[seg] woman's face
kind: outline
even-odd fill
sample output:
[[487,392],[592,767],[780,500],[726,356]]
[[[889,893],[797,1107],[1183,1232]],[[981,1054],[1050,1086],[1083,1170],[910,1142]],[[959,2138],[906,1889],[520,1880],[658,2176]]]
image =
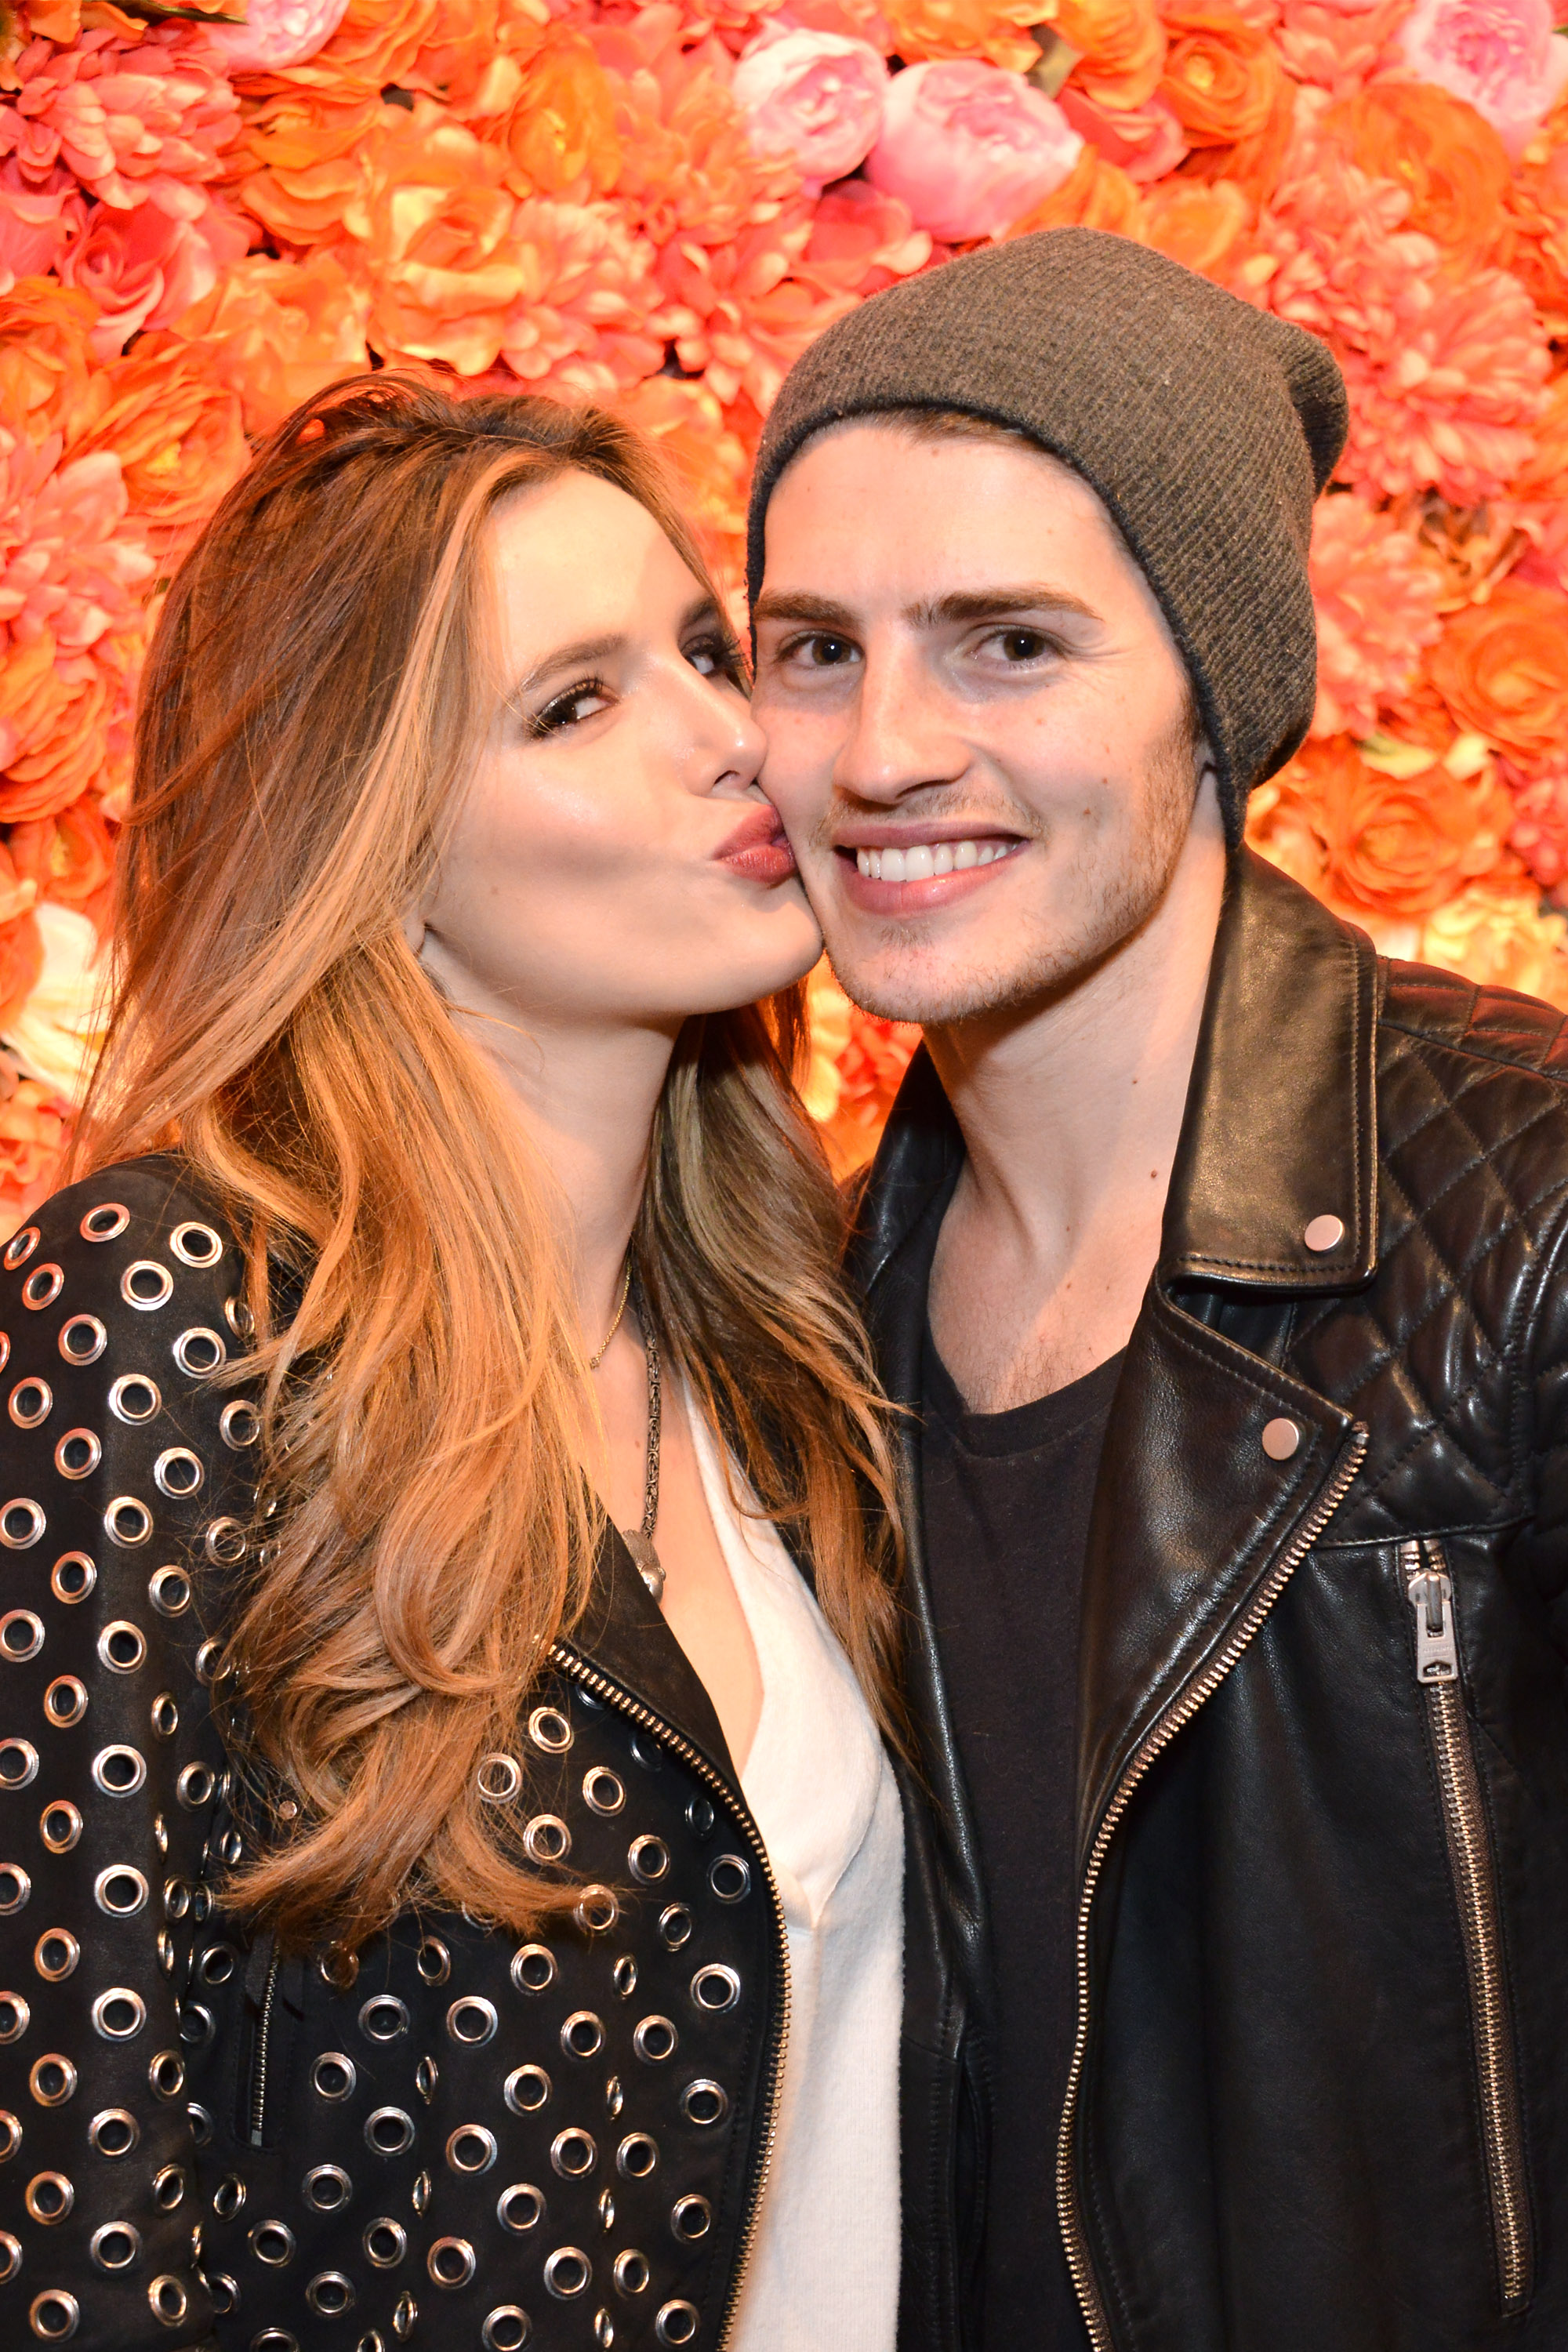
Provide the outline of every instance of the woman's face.
[[651,516],[626,492],[574,470],[514,496],[497,509],[488,530],[491,637],[497,661],[479,757],[426,905],[423,960],[458,1003],[504,1008],[524,1024],[674,1028],[689,1014],[731,1009],[788,984],[814,962],[821,945],[780,825],[756,782],[765,741],[751,717],[728,625]]

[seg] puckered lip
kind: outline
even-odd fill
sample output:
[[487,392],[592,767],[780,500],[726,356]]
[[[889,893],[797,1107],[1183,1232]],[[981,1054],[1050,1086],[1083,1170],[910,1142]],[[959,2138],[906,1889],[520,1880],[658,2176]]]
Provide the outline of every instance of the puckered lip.
[[833,834],[832,847],[837,854],[851,856],[859,849],[906,848],[963,840],[1016,842],[1026,837],[1014,829],[1003,827],[989,820],[964,821],[958,819],[918,823],[867,823],[843,827]]
[[719,861],[731,861],[751,851],[777,846],[784,842],[784,825],[777,811],[772,804],[757,804],[749,808],[745,816],[712,854]]

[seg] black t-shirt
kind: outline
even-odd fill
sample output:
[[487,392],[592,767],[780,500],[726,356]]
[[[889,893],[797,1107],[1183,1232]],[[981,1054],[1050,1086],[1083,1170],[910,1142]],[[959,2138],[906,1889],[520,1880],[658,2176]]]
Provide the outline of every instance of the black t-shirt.
[[1065,1389],[1009,1412],[971,1414],[927,1333],[924,1360],[923,1516],[934,1624],[988,1889],[993,1969],[989,2047],[991,2137],[984,2264],[984,2352],[1086,2352],[1089,2340],[1070,2283],[1056,2213],[1054,2155],[1076,2027],[1074,1810],[1079,1622],[1089,1514],[1105,1431],[1122,1359],[1120,1355]]

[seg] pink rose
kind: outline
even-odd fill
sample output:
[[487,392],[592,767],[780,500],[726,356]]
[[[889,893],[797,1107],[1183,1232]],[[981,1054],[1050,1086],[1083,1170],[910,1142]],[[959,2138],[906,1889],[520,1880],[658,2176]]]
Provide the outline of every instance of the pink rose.
[[1568,79],[1568,39],[1553,38],[1552,0],[1417,0],[1400,36],[1404,60],[1409,70],[1468,102],[1492,124],[1515,160]]
[[1152,183],[1174,170],[1188,152],[1188,144],[1180,121],[1167,103],[1158,95],[1133,108],[1112,108],[1068,82],[1057,101],[1065,119],[1104,159],[1125,171],[1135,182]]
[[827,183],[845,177],[863,161],[878,136],[889,78],[882,56],[867,42],[829,31],[771,26],[749,45],[735,65],[731,91],[745,118],[752,144],[761,152],[788,154],[801,172],[808,193],[816,196]]
[[997,236],[1059,186],[1071,171],[1085,143],[1053,102],[1018,75],[981,61],[958,59],[918,63],[894,77],[885,102],[881,134],[866,164],[867,176],[875,186],[905,201],[916,224],[950,243]]
[[316,55],[336,31],[346,10],[347,0],[247,0],[244,25],[213,29],[211,37],[231,73],[273,71],[299,65]]
[[58,266],[61,279],[92,296],[101,312],[89,338],[94,357],[102,364],[120,355],[133,334],[144,328],[170,324],[213,288],[220,272],[247,251],[248,227],[232,214],[205,199],[205,192],[191,190],[195,217],[173,216],[155,203],[144,204],[128,214],[102,205],[92,208],[86,233],[71,246]]
[[31,179],[24,173],[14,155],[0,163],[0,274],[10,279],[51,272],[63,248],[82,234],[88,207],[75,176],[59,165],[40,179]]

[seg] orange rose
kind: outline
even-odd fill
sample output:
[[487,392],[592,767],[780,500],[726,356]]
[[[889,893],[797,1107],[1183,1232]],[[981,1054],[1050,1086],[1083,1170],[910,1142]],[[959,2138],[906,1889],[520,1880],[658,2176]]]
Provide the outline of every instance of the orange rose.
[[1253,212],[1239,186],[1226,177],[1208,184],[1199,180],[1175,177],[1157,183],[1143,193],[1148,241],[1158,250],[1199,273],[1228,284],[1228,270],[1243,258]]
[[622,143],[616,130],[616,90],[583,35],[554,27],[538,54],[520,72],[515,98],[497,132],[513,162],[510,184],[518,193],[606,194],[615,185],[622,164]]
[[132,513],[143,519],[155,545],[176,553],[205,520],[249,460],[238,398],[227,384],[215,378],[205,351],[163,331],[141,335],[129,356],[102,372],[93,389],[98,395],[93,426],[70,449],[73,457],[101,446],[119,455]]
[[1404,226],[1433,237],[1456,272],[1507,261],[1511,237],[1504,209],[1512,173],[1498,132],[1474,108],[1431,83],[1384,82],[1372,85],[1331,109],[1324,130],[1338,136],[1356,165],[1370,175],[1393,181],[1408,191],[1413,201]]
[[84,411],[92,368],[89,338],[97,317],[97,307],[87,295],[41,277],[24,277],[0,298],[0,413],[10,425],[38,440],[57,431],[68,437]]
[[892,0],[884,9],[891,30],[893,51],[908,63],[939,58],[978,58],[1011,70],[1027,72],[1039,59],[1040,48],[1026,28],[1040,16],[1041,0]]
[[13,825],[7,846],[18,877],[35,882],[38,897],[79,908],[103,930],[114,861],[114,841],[106,822],[89,796],[52,818]]
[[1249,22],[1228,0],[1192,0],[1167,12],[1165,24],[1170,44],[1161,89],[1194,146],[1229,145],[1262,134],[1276,111],[1284,72],[1266,32]]
[[17,1013],[37,982],[43,965],[42,943],[34,917],[28,912],[0,927],[0,1029],[4,1029]]
[[0,824],[55,816],[105,780],[110,767],[113,734],[123,724],[129,707],[128,676],[141,652],[140,641],[100,639],[89,654],[57,657],[53,637],[46,630],[37,639],[9,647],[0,657],[0,728],[12,747],[0,780]]
[[1424,917],[1444,904],[1465,882],[1493,872],[1502,864],[1513,812],[1511,797],[1486,769],[1474,777],[1456,778],[1440,761],[1413,778],[1395,778],[1368,765],[1348,736],[1309,742],[1285,773],[1309,808],[1312,827],[1324,846],[1324,894],[1345,908],[1382,917]]
[[883,1126],[905,1071],[920,1041],[919,1029],[851,1010],[849,1042],[837,1059],[840,1086],[837,1108],[823,1130],[832,1161],[842,1177],[871,1160]]
[[1011,226],[1005,235],[1009,238],[1039,230],[1067,226],[1083,226],[1110,230],[1141,242],[1147,242],[1142,191],[1124,171],[1103,158],[1087,142],[1067,180],[1037,206]]
[[1508,579],[1500,583],[1487,604],[1471,606],[1455,615],[1427,660],[1431,679],[1458,721],[1502,749],[1529,775],[1539,772],[1568,744],[1568,597],[1554,590]]
[[281,91],[312,89],[341,100],[372,98],[389,86],[405,86],[425,45],[439,36],[439,0],[351,0],[334,35],[313,57],[278,73],[237,77],[243,90],[268,96]]
[[61,1104],[49,1087],[32,1078],[21,1078],[0,1108],[0,1234],[14,1233],[48,1195],[58,1181],[59,1162],[69,1136],[69,1125]]
[[1568,336],[1568,94],[1563,95],[1527,144],[1510,190],[1510,207],[1519,237],[1511,265],[1538,305],[1554,338]]
[[1563,371],[1549,387],[1547,410],[1533,426],[1534,453],[1512,486],[1515,496],[1526,499],[1568,500],[1568,371]]
[[717,398],[704,384],[661,374],[648,376],[616,401],[616,410],[656,445],[676,479],[683,512],[693,525],[724,585],[737,585],[743,579],[747,482],[751,461],[747,447],[732,429]]
[[392,110],[374,94],[336,101],[312,89],[291,89],[267,101],[252,117],[227,161],[237,198],[279,239],[296,247],[339,237],[344,212],[361,184],[363,158]]
[[1113,107],[1132,108],[1144,104],[1159,86],[1166,51],[1166,34],[1153,0],[1060,0],[1047,11],[1051,28],[1081,57],[1071,76],[1072,82],[1092,97]]
[[241,401],[245,430],[255,437],[269,433],[299,404],[338,376],[365,368],[369,289],[352,281],[338,256],[318,249],[298,262],[252,256],[232,266],[206,298],[182,317],[176,331],[182,341],[200,346],[214,381],[227,384]]
[[1425,925],[1417,947],[1418,959],[1458,972],[1479,984],[1510,988],[1568,1010],[1568,922],[1562,914],[1542,909],[1536,886],[1504,882],[1473,885],[1438,909]]

